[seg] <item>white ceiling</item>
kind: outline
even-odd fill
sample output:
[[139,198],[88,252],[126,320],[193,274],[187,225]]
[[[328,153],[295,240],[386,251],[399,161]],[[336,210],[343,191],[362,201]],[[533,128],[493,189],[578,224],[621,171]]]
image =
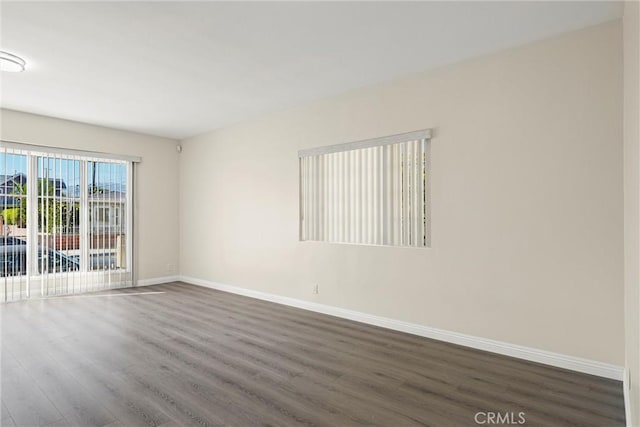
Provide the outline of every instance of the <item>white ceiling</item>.
[[616,2],[209,2],[43,2],[2,2],[0,46],[27,59],[27,73],[2,73],[1,107],[181,139],[259,115],[452,62],[621,17],[621,5]]

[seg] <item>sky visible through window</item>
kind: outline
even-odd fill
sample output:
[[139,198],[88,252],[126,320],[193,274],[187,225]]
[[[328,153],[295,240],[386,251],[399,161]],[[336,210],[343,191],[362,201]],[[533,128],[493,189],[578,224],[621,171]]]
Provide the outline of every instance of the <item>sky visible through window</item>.
[[10,154],[0,153],[0,175],[12,175],[18,173],[27,173],[27,165],[26,156]]
[[[39,179],[46,176],[50,178],[63,179],[66,184],[68,189],[78,189],[80,182],[79,162],[62,159],[45,158],[39,157],[37,170]],[[126,175],[122,169],[124,165],[112,163],[90,162],[88,166],[88,174],[87,179],[88,185],[92,185],[93,181],[93,169],[95,163],[95,184],[99,187],[103,187],[112,191],[117,191],[124,192],[126,184]],[[0,175],[7,175],[11,176],[20,173],[27,174],[27,157],[23,155],[0,153]]]

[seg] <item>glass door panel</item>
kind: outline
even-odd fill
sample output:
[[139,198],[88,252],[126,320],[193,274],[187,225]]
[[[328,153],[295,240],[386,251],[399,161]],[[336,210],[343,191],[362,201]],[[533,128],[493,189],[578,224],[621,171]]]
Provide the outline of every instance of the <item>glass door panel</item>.
[[2,300],[9,301],[19,300],[28,296],[27,277],[27,181],[28,177],[27,156],[9,151],[1,151],[0,156],[0,275],[2,286]]
[[63,274],[70,272],[78,272],[80,268],[81,251],[80,244],[81,223],[80,214],[80,176],[81,164],[79,160],[51,157],[37,157],[37,237],[38,241],[37,256],[37,272],[40,278],[41,290],[44,295],[56,295],[80,292],[81,286],[79,279],[76,284],[77,275]]

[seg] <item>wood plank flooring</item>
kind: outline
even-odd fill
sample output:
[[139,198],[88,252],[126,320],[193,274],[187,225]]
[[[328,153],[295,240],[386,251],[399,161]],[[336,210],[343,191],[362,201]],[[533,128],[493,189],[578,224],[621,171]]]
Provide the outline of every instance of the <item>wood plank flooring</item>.
[[254,299],[180,283],[175,283],[68,298],[54,298],[1,305],[1,426],[9,426],[285,426],[477,426],[474,417],[477,412],[497,412],[515,422],[522,411],[526,426],[624,426],[624,409],[621,383],[453,345]]

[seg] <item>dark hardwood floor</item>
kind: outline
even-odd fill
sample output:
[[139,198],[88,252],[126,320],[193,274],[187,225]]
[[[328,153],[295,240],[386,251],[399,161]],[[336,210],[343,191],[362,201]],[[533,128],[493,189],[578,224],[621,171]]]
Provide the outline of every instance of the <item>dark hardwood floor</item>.
[[[521,411],[526,426],[624,426],[622,383],[453,345],[289,307],[181,283],[106,292],[125,296],[84,296],[9,303],[1,306],[1,426],[154,426],[217,425],[221,426],[292,425],[344,426],[476,426],[475,413],[497,412],[517,424]],[[480,414],[477,421],[486,421],[486,415]]]

